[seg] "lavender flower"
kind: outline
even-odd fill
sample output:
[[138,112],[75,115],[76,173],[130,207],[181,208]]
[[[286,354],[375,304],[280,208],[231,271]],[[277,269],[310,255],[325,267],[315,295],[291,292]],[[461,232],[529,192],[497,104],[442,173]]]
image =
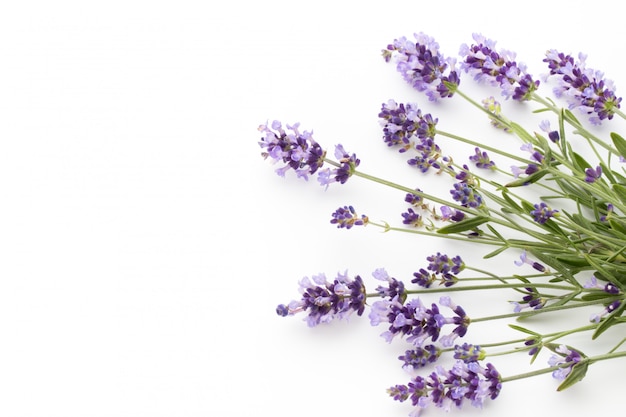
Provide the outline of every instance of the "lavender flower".
[[547,363],[551,366],[562,366],[553,372],[553,377],[560,381],[564,380],[569,374],[574,366],[584,358],[581,353],[574,349],[571,349],[564,345],[561,345],[554,350],[559,355],[552,355]]
[[412,226],[416,227],[420,227],[424,224],[422,218],[420,214],[415,212],[412,208],[408,208],[407,211],[401,214],[403,218],[403,224]]
[[416,41],[411,41],[404,37],[394,40],[393,44],[388,45],[386,50],[383,50],[383,57],[388,63],[393,57],[396,63],[396,67],[406,81],[419,91],[425,93],[432,102],[442,98],[451,97],[454,93],[460,82],[458,75],[454,69],[454,61],[446,58],[439,52],[439,46],[434,39],[422,33],[414,34]]
[[534,204],[534,210],[530,211],[531,216],[532,216],[534,221],[540,224],[544,224],[550,219],[558,214],[558,210],[554,210],[549,207],[546,203],[542,202],[539,204]]
[[319,172],[318,179],[321,185],[328,187],[328,185],[334,182],[338,182],[343,185],[353,174],[355,170],[359,165],[360,161],[355,154],[350,154],[345,150],[341,144],[336,145],[334,154],[339,163],[339,167],[332,169],[328,168]]
[[466,363],[475,362],[482,360],[486,357],[486,353],[480,346],[466,343],[462,345],[454,345],[454,359],[461,360]]
[[425,346],[409,350],[406,351],[404,355],[398,357],[398,359],[404,362],[402,368],[408,372],[412,372],[420,368],[426,367],[428,364],[436,362],[442,352],[441,349],[434,345],[430,344]]
[[551,49],[546,52],[546,57],[543,61],[547,63],[550,70],[550,76],[557,78],[558,84],[553,91],[557,97],[564,97],[568,103],[570,109],[578,108],[581,112],[591,115],[589,119],[593,124],[600,124],[602,120],[611,119],[620,107],[621,97],[616,97],[615,88],[611,80],[604,79],[604,74],[586,67],[586,55],[579,54],[577,62],[573,57]]
[[586,176],[585,177],[585,181],[589,183],[593,183],[597,181],[601,177],[602,173],[602,168],[598,165],[595,169],[591,168],[587,168],[585,171]]
[[[420,207],[424,205],[423,200],[423,198],[419,195],[415,193],[407,193],[405,196],[405,201],[413,206],[418,207]],[[423,191],[418,188],[416,190],[419,194]]]
[[464,57],[461,66],[464,71],[471,74],[478,81],[484,81],[490,84],[501,88],[503,96],[519,101],[528,101],[539,86],[539,81],[534,81],[530,75],[526,73],[526,67],[514,61],[515,53],[505,50],[495,51],[496,42],[486,38],[479,34],[473,34],[473,38],[476,43],[469,46],[465,44],[461,46],[460,55]]
[[533,260],[527,257],[527,252],[523,251],[518,261],[514,261],[514,264],[518,266],[523,266],[521,265],[527,264],[531,266],[535,269],[540,272],[546,272],[546,270],[545,266],[540,263]]
[[441,220],[446,221],[458,222],[464,219],[465,215],[462,211],[458,210],[452,210],[450,207],[446,206],[441,206],[440,208],[441,216]]
[[439,274],[458,274],[465,268],[465,264],[459,255],[455,256],[451,258],[447,255],[437,252],[436,254],[428,256],[426,259],[430,262],[428,266],[429,270]]
[[528,287],[523,291],[527,294],[518,302],[513,302],[514,306],[514,312],[519,312],[523,309],[527,307],[535,310],[539,310],[545,306],[547,300],[541,297],[537,290],[533,287]]
[[400,303],[404,303],[406,299],[407,295],[405,288],[404,283],[388,275],[388,274],[384,268],[379,268],[372,273],[375,279],[386,282],[387,286],[385,287],[381,285],[375,289],[377,293],[380,297],[387,298],[390,300],[396,298]]
[[555,143],[559,141],[560,139],[560,135],[558,131],[556,130],[551,129],[550,122],[547,120],[543,120],[540,124],[539,126],[541,130],[547,133],[550,140]]
[[456,305],[447,297],[442,297],[439,303],[449,308],[455,313],[455,317],[445,317],[440,313],[439,306],[433,302],[430,308],[424,306],[418,297],[403,304],[397,299],[376,301],[372,306],[370,314],[370,323],[375,326],[383,322],[389,323],[388,330],[380,335],[389,343],[397,336],[402,337],[406,336],[406,340],[417,347],[421,347],[424,341],[430,338],[434,343],[440,336],[442,327],[448,324],[457,325],[450,334],[446,335],[442,340],[443,346],[452,346],[454,339],[464,336],[470,323],[470,319],[462,308]]
[[437,119],[433,119],[430,114],[423,115],[420,109],[413,103],[397,103],[393,100],[389,100],[387,103],[383,103],[378,117],[384,133],[383,140],[389,146],[400,146],[399,152],[405,152],[415,146],[415,139],[423,140],[428,139],[433,139],[436,132]]
[[259,126],[258,130],[264,134],[259,144],[265,151],[261,154],[265,158],[269,157],[276,162],[283,162],[285,165],[275,171],[281,176],[284,176],[286,171],[290,169],[294,170],[298,177],[308,179],[308,174],[314,174],[323,164],[326,152],[321,147],[312,137],[312,132],[305,131],[299,132],[299,122],[284,129],[279,121],[273,121],[270,127],[267,124]]
[[452,198],[464,207],[478,208],[482,206],[483,202],[481,195],[476,192],[474,188],[463,182],[459,182],[454,184],[454,189],[450,191]]
[[481,408],[487,398],[494,399],[499,395],[502,386],[500,374],[491,363],[483,367],[477,362],[464,363],[463,361],[457,361],[448,371],[439,365],[434,372],[425,377],[419,376],[415,377],[406,385],[398,385],[391,387],[387,390],[388,394],[397,401],[403,402],[410,399],[412,404],[417,409],[410,415],[417,416],[431,404],[447,411],[454,405],[460,408],[465,401],[469,401],[473,407]]
[[308,315],[305,319],[310,328],[333,320],[346,318],[355,312],[360,316],[364,312],[366,297],[366,290],[360,275],[350,278],[346,273],[340,274],[331,282],[327,280],[324,274],[313,276],[311,281],[308,277],[304,277],[299,283],[302,296],[301,300],[294,300],[287,305],[281,304],[276,309],[278,315],[285,316],[308,311]]
[[359,217],[355,210],[352,206],[345,206],[339,208],[332,214],[332,218],[330,221],[331,224],[336,224],[338,228],[344,228],[349,229],[355,226],[365,226],[368,222],[368,216],[362,215]]
[[479,168],[484,169],[495,170],[496,166],[495,162],[490,159],[489,155],[485,151],[481,151],[477,146],[475,149],[475,154],[468,158]]

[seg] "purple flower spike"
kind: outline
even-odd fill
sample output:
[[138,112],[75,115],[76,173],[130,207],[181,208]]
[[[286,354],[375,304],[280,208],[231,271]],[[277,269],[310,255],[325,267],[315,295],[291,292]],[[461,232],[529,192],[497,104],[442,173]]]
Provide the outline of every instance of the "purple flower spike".
[[550,70],[550,76],[556,78],[558,83],[554,90],[556,97],[564,97],[568,104],[570,109],[578,109],[582,112],[590,115],[590,122],[597,125],[606,119],[611,119],[620,107],[621,97],[616,97],[615,88],[611,80],[604,79],[604,74],[586,67],[586,56],[580,53],[577,60],[553,49],[546,52],[546,57],[543,61],[547,63]]
[[525,66],[516,62],[514,53],[507,50],[495,51],[496,42],[478,34],[473,34],[474,43],[470,46],[462,45],[459,53],[463,58],[461,68],[466,72],[472,75],[478,82],[486,82],[494,86],[499,86],[502,91],[502,95],[517,101],[528,101],[539,86],[539,81],[535,81],[526,71]]
[[364,313],[366,298],[366,290],[360,276],[350,277],[346,274],[339,273],[333,281],[328,281],[323,273],[311,278],[305,277],[300,281],[300,290],[303,297],[299,300],[295,300],[287,305],[280,304],[276,310],[278,315],[283,316],[293,315],[302,312],[309,312],[305,319],[310,327],[329,322],[335,319],[345,319],[355,312],[360,316]]
[[339,167],[333,169],[327,168],[319,172],[318,177],[318,181],[320,185],[328,187],[331,183],[336,182],[343,184],[352,176],[359,165],[360,161],[355,154],[350,154],[345,150],[341,144],[336,145],[334,154],[339,163]]
[[411,372],[424,367],[431,363],[435,363],[441,354],[441,349],[434,345],[430,344],[423,347],[407,350],[404,355],[397,358],[405,363],[401,367],[407,371]]
[[404,37],[394,40],[393,44],[388,45],[386,50],[383,50],[383,57],[388,62],[394,59],[398,70],[406,81],[419,91],[425,93],[431,101],[453,96],[460,82],[458,75],[454,69],[454,60],[445,58],[439,51],[439,45],[434,39],[422,33],[414,34],[415,42]]
[[475,164],[477,168],[492,170],[496,169],[496,163],[490,159],[489,155],[485,151],[481,151],[477,146],[475,149],[475,154],[468,158]]
[[447,410],[453,405],[461,408],[464,402],[469,401],[472,406],[482,408],[485,400],[498,398],[502,386],[500,374],[491,363],[483,367],[477,362],[465,363],[459,359],[448,371],[441,366],[425,377],[419,376],[415,377],[406,385],[397,385],[386,390],[394,400],[402,402],[409,400],[416,408],[411,415],[417,416],[430,405]]
[[274,121],[269,127],[267,123],[258,127],[258,130],[264,134],[259,144],[265,151],[261,154],[265,158],[270,157],[276,163],[281,161],[284,165],[276,170],[279,175],[284,176],[285,172],[290,169],[295,171],[298,177],[308,179],[308,175],[316,173],[323,164],[326,152],[321,147],[312,137],[312,132],[305,131],[300,132],[298,123],[285,129],[280,122]]
[[336,224],[338,228],[344,228],[349,229],[355,226],[365,226],[368,222],[368,216],[362,215],[359,217],[355,210],[352,206],[345,206],[339,208],[332,214],[332,218],[330,221],[331,224]]
[[558,210],[554,210],[547,206],[547,204],[543,202],[539,204],[535,204],[534,209],[530,213],[534,221],[540,224],[544,224],[553,217],[558,214]]
[[474,188],[463,182],[459,182],[454,184],[454,189],[450,191],[452,198],[464,207],[478,208],[482,206],[483,202],[481,195],[476,192]]

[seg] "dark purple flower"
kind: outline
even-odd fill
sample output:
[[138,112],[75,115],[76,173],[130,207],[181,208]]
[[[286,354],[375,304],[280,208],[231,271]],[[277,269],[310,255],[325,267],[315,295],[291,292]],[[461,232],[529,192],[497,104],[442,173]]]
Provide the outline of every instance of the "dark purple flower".
[[552,49],[546,52],[546,57],[543,61],[547,63],[550,70],[550,76],[557,78],[558,84],[554,90],[556,97],[564,97],[568,103],[570,109],[578,109],[584,113],[591,115],[589,119],[593,124],[600,124],[603,119],[611,119],[620,107],[621,99],[615,95],[615,88],[611,80],[604,79],[603,73],[586,67],[586,56],[580,53],[577,61],[571,56]]
[[325,170],[321,170],[318,175],[318,180],[321,185],[328,187],[328,185],[334,182],[338,182],[343,185],[353,174],[356,169],[359,165],[360,161],[355,154],[349,154],[340,143],[335,148],[335,157],[338,161],[339,167],[333,169],[327,168]]
[[388,275],[388,274],[384,268],[379,268],[372,273],[375,279],[387,282],[387,287],[380,285],[375,289],[378,295],[383,298],[388,298],[389,300],[396,299],[401,303],[405,301],[407,296],[405,288],[404,283]]
[[532,216],[534,221],[540,224],[544,224],[558,213],[558,210],[554,210],[549,207],[546,203],[542,202],[534,205],[534,210],[530,211],[531,216]]
[[479,168],[484,169],[495,170],[496,166],[495,162],[490,159],[489,155],[485,151],[481,151],[477,146],[475,149],[475,154],[468,158]]
[[456,314],[452,317],[445,317],[440,311],[438,305],[434,303],[429,307],[424,306],[419,298],[412,299],[404,304],[397,299],[378,301],[372,304],[370,315],[370,321],[373,326],[385,322],[389,324],[388,330],[380,335],[389,343],[397,336],[406,337],[407,341],[420,348],[425,340],[429,339],[434,342],[439,339],[442,328],[446,325],[455,325],[454,329],[448,334],[442,337],[441,341],[443,346],[452,346],[455,339],[464,336],[471,321],[461,307],[456,305],[447,297],[441,297],[440,304],[449,308]]
[[407,211],[401,214],[403,218],[403,224],[412,226],[417,227],[421,227],[423,224],[422,216],[418,213],[415,212],[412,208],[408,208]]
[[286,131],[279,121],[274,121],[269,127],[268,124],[259,126],[258,130],[264,134],[259,144],[265,151],[261,154],[265,158],[269,157],[276,162],[281,162],[286,165],[276,170],[279,175],[284,176],[286,171],[290,169],[294,170],[298,176],[308,180],[308,174],[314,174],[323,164],[325,156],[325,152],[318,143],[313,140],[312,133],[307,131],[300,132],[298,123],[292,126],[287,126]]
[[460,408],[468,400],[472,406],[482,408],[486,399],[495,399],[499,395],[502,386],[500,374],[491,363],[483,367],[477,362],[465,363],[459,360],[448,370],[438,366],[436,370],[425,377],[417,376],[406,385],[397,385],[388,389],[388,394],[396,400],[402,402],[410,399],[412,404],[417,409],[411,414],[417,416],[430,405],[448,410],[452,404]]
[[431,271],[438,274],[459,274],[465,267],[464,263],[460,256],[455,256],[451,258],[447,255],[438,252],[435,254],[427,257],[426,259],[430,262],[428,268]]
[[482,206],[483,202],[481,195],[476,192],[474,188],[463,182],[459,182],[454,184],[454,189],[450,191],[452,198],[464,207],[478,208]]
[[439,46],[434,39],[422,33],[415,34],[415,41],[411,41],[404,37],[397,39],[383,51],[383,56],[388,63],[394,57],[397,69],[406,81],[419,91],[423,92],[433,101],[443,98],[452,96],[456,90],[460,82],[458,75],[453,67],[454,60],[445,58],[439,51]]
[[532,266],[535,269],[540,272],[544,272],[546,271],[546,267],[538,262],[534,261],[527,257],[527,252],[523,251],[518,261],[514,261],[514,265],[521,266],[525,264]]
[[513,302],[514,306],[515,304],[514,311],[517,312],[521,312],[525,308],[529,308],[534,310],[538,310],[544,307],[547,300],[542,297],[534,287],[526,287],[523,292],[527,295],[525,295],[520,302]]
[[519,101],[528,101],[539,86],[539,81],[534,81],[530,75],[526,73],[525,66],[516,62],[514,53],[507,50],[495,51],[496,42],[478,34],[473,34],[474,43],[470,46],[462,45],[459,53],[463,58],[461,68],[466,72],[471,74],[477,81],[484,81],[490,84],[501,88],[503,96]]
[[355,226],[365,226],[368,222],[368,216],[362,215],[359,217],[355,210],[352,206],[345,206],[339,208],[332,214],[332,218],[330,221],[331,224],[336,224],[338,228],[344,228],[349,229]]
[[423,115],[420,109],[413,103],[397,103],[393,100],[389,100],[387,103],[383,103],[379,115],[380,123],[383,128],[383,139],[388,146],[400,146],[399,152],[404,152],[414,147],[416,142],[427,139],[433,139],[436,133],[436,129],[437,119],[433,119],[430,114]]
[[593,183],[597,181],[601,177],[602,173],[602,168],[598,165],[595,169],[591,168],[587,168],[585,171],[586,177],[585,176],[585,181],[589,183]]
[[550,140],[555,143],[559,141],[560,139],[560,135],[558,131],[556,130],[552,130],[550,124],[551,123],[547,120],[543,120],[540,124],[539,126],[541,130],[547,133]]
[[430,344],[425,346],[409,350],[406,351],[404,355],[398,357],[398,359],[404,362],[402,368],[410,372],[426,366],[430,363],[435,363],[441,354],[441,349],[434,345]]
[[[423,206],[423,198],[419,195],[415,193],[407,193],[405,197],[405,201],[413,206],[418,207]],[[423,191],[418,188],[416,189],[417,193],[423,193],[421,192]]]
[[366,299],[366,290],[360,275],[350,278],[346,273],[338,275],[332,282],[327,280],[324,274],[313,276],[312,281],[306,276],[299,282],[302,299],[293,301],[287,305],[279,305],[276,310],[278,315],[283,316],[292,315],[302,312],[308,312],[306,320],[310,328],[336,319],[346,318],[355,312],[360,316],[364,311]]

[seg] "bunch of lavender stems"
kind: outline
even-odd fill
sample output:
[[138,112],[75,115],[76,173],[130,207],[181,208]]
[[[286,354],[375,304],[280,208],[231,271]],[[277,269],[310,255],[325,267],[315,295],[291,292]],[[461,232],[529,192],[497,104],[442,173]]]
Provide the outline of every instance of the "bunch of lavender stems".
[[[276,170],[281,176],[292,170],[303,179],[315,175],[324,187],[356,177],[400,191],[409,207],[401,216],[402,223],[376,222],[349,205],[337,208],[329,223],[343,229],[368,226],[391,232],[407,233],[487,245],[487,259],[511,249],[521,253],[516,267],[529,268],[533,273],[500,274],[465,264],[461,257],[435,253],[426,257],[428,264],[407,280],[398,280],[380,268],[371,274],[381,285],[368,292],[362,277],[340,273],[332,280],[322,274],[300,280],[301,299],[277,306],[279,316],[302,314],[310,327],[366,312],[373,326],[387,326],[381,336],[388,342],[403,338],[409,349],[399,359],[412,376],[409,383],[389,387],[388,394],[396,400],[412,402],[415,416],[431,405],[447,409],[468,402],[481,408],[486,399],[495,399],[505,383],[552,372],[560,391],[582,380],[592,363],[626,356],[622,346],[625,338],[599,355],[591,356],[563,342],[569,335],[588,332],[592,340],[624,323],[626,279],[626,175],[623,165],[626,155],[626,140],[612,132],[608,141],[593,134],[593,126],[617,117],[626,119],[612,85],[601,73],[587,68],[582,54],[577,58],[552,50],[547,51],[548,79],[556,80],[555,97],[567,100],[568,108],[559,107],[555,101],[538,93],[539,85],[509,51],[495,51],[495,42],[476,34],[472,45],[462,45],[459,70],[455,60],[443,57],[436,42],[425,34],[415,34],[415,41],[399,37],[382,52],[386,62],[392,62],[410,85],[433,101],[459,96],[483,114],[501,134],[515,136],[526,156],[507,152],[461,135],[437,129],[437,118],[423,113],[415,103],[383,102],[378,115],[385,144],[398,150],[411,166],[424,173],[451,179],[450,199],[360,171],[360,160],[337,144],[332,159],[309,131],[276,122],[260,126],[263,156],[283,165]],[[595,309],[588,322],[545,334],[510,322],[509,327],[521,333],[518,339],[489,343],[461,342],[472,323],[509,319],[517,320],[582,307]],[[551,117],[537,126],[542,133],[528,130],[507,117],[494,97],[477,102],[460,89],[461,71],[481,82],[499,87],[505,99],[537,104],[535,111]],[[458,291],[482,291],[510,289],[518,298],[507,313],[485,317],[471,317],[450,298]],[[531,363],[545,350],[552,352],[546,367],[518,375],[502,376],[486,358],[522,353]],[[470,165],[458,163],[440,148],[435,137],[446,137],[475,148],[475,153],[469,157]],[[568,138],[586,141],[590,156],[583,156],[573,150]],[[456,360],[450,370],[433,364],[446,354]],[[421,295],[442,293],[439,303],[424,304]],[[509,172],[495,162],[500,158],[515,163]],[[588,116],[589,128],[574,115],[577,110]],[[504,179],[495,182],[493,171]]]

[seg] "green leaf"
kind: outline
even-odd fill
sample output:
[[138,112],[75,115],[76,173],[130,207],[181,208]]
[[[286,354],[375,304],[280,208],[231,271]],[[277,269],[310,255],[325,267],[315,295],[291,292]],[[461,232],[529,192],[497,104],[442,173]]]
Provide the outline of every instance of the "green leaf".
[[515,330],[528,334],[535,336],[539,336],[541,334],[532,331],[523,327],[513,324],[509,324],[509,328],[510,327]]
[[608,221],[612,230],[613,230],[622,234],[626,234],[626,226],[625,226],[623,221],[617,219],[611,218],[610,217]]
[[626,204],[626,186],[619,184],[613,184],[612,188],[614,192],[615,192],[617,196],[622,202],[622,203]]
[[592,336],[592,339],[595,339],[601,335],[605,331],[609,328],[616,324],[616,319],[615,321],[616,316],[621,316],[622,312],[623,312],[626,305],[625,303],[621,303],[619,307],[617,308],[601,321],[597,328]]
[[536,182],[547,174],[549,172],[546,170],[540,170],[526,177],[520,178],[505,185],[505,187],[510,188],[514,187],[525,186]]
[[503,246],[489,253],[482,258],[487,259],[494,257],[509,248],[507,246]]
[[588,360],[584,360],[573,365],[570,372],[557,389],[557,391],[562,391],[570,387],[580,381],[584,378],[587,372],[589,364]]
[[563,263],[569,266],[580,267],[584,267],[589,266],[589,262],[583,257],[575,255],[569,255],[565,254],[567,255],[556,255],[555,258],[562,263]]
[[571,152],[571,157],[572,161],[580,171],[583,171],[588,168],[591,168],[591,166],[582,156],[575,152]]
[[459,233],[474,229],[480,225],[488,222],[491,218],[484,216],[476,216],[474,217],[468,218],[458,222],[442,227],[437,230],[437,233],[446,234]]
[[621,156],[626,157],[626,140],[623,138],[618,134],[614,132],[611,132],[610,135],[614,145]]
[[526,143],[534,143],[535,141],[532,135],[531,135],[520,125],[514,122],[510,122],[510,127],[515,134],[519,137]]
[[502,196],[511,207],[518,210],[519,211],[521,211],[521,207],[511,198],[508,192],[504,189],[502,192]]

